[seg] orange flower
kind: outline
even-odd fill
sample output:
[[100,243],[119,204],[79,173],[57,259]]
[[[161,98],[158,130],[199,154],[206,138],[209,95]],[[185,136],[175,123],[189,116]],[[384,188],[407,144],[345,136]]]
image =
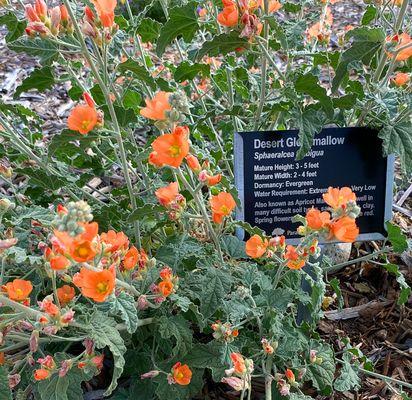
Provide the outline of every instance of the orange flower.
[[190,169],[195,172],[199,172],[201,168],[200,164],[196,156],[192,155],[193,154],[188,154],[186,157],[186,161]]
[[141,260],[144,265],[146,261],[147,263],[147,256],[143,249],[142,249],[140,254],[138,250],[135,246],[134,246],[132,246],[127,252],[124,257],[122,265],[123,265],[124,269],[129,270],[131,270],[136,267],[136,266]]
[[170,183],[170,184],[155,191],[155,194],[160,204],[166,207],[170,205],[175,200],[179,193],[178,183],[176,182],[175,182]]
[[173,378],[176,383],[180,385],[185,386],[189,384],[191,380],[192,376],[192,372],[189,367],[185,364],[183,365],[179,362],[178,362],[173,366],[172,370]]
[[224,217],[230,215],[233,209],[237,206],[231,194],[226,192],[222,192],[217,195],[212,196],[210,201],[212,212],[212,218],[215,223],[222,223]]
[[[402,34],[391,36],[393,37],[386,38],[387,42],[393,42],[398,43],[396,46],[392,51],[394,53],[398,52],[396,56],[396,61],[404,61],[408,59],[412,56],[412,38],[406,33],[402,33]],[[408,45],[410,45],[410,47],[400,51],[398,50],[401,48]],[[388,57],[393,58],[394,54],[390,53],[388,54],[390,56]]]
[[359,229],[356,224],[354,219],[353,219],[346,216],[339,219],[332,223],[331,227],[331,231],[333,234],[339,241],[351,243],[354,242],[359,234]]
[[30,281],[19,279],[15,279],[11,282],[8,282],[4,287],[7,292],[8,296],[11,300],[18,301],[18,302],[25,301],[29,296],[33,289],[32,283]]
[[221,174],[211,175],[206,174],[206,178],[207,186],[211,187],[217,184],[221,181],[222,176]]
[[155,162],[156,165],[167,165],[173,167],[179,167],[189,151],[189,143],[188,138],[189,132],[189,128],[185,126],[181,127],[177,126],[172,133],[162,135],[154,140],[152,144]]
[[55,230],[54,234],[63,250],[66,253],[77,262],[86,262],[92,260],[96,255],[99,249],[99,246],[97,242],[98,225],[95,221],[91,223],[85,223],[79,224],[84,228],[84,232],[72,238],[68,233]]
[[277,0],[270,0],[269,3],[269,13],[273,13],[278,11],[281,7],[282,9],[282,4]]
[[410,77],[409,74],[400,72],[398,72],[392,80],[395,85],[399,87],[403,86],[409,82],[410,81]]
[[223,11],[220,12],[217,17],[217,21],[222,25],[228,27],[232,27],[238,25],[239,13],[238,9],[236,5],[231,5],[223,8]]
[[112,27],[112,26],[114,22],[114,11],[118,2],[115,0],[93,0],[93,3],[99,16],[101,22],[104,27],[108,27],[108,28]]
[[100,236],[101,241],[105,244],[105,252],[113,253],[119,250],[123,251],[127,249],[129,245],[129,240],[127,236],[122,232],[115,232],[114,230],[110,230],[106,233],[102,233]]
[[161,295],[165,297],[169,296],[173,291],[174,287],[174,285],[172,281],[168,279],[164,280],[158,284],[158,288]]
[[243,356],[239,353],[232,353],[231,352],[230,357],[232,361],[235,372],[236,373],[241,375],[245,373],[246,372],[246,368],[245,363]]
[[170,93],[162,91],[156,93],[153,99],[145,98],[146,106],[140,110],[140,114],[144,117],[154,120],[166,120],[166,111],[171,110],[171,106],[168,101]]
[[287,261],[288,259],[287,265],[290,269],[294,269],[295,270],[300,269],[305,265],[305,261],[299,254],[294,246],[290,245],[289,244],[286,248],[286,252],[284,256]]
[[64,270],[68,268],[70,266],[70,262],[65,256],[61,255],[53,257],[50,258],[50,266],[52,270],[56,270],[56,271],[60,270]]
[[75,289],[71,286],[67,285],[63,285],[63,286],[57,289],[57,294],[59,301],[62,306],[64,306],[70,302],[71,301],[72,301],[75,296]]
[[49,378],[51,372],[45,369],[41,368],[34,371],[34,379],[37,381],[45,380],[45,379]]
[[318,40],[322,42],[323,41],[328,41],[330,37],[330,29],[333,23],[333,16],[330,7],[327,6],[325,19],[316,23],[309,27],[307,31],[307,35],[309,38],[313,38]]
[[96,125],[98,120],[98,116],[97,112],[95,108],[88,105],[76,105],[72,110],[69,116],[67,121],[68,125],[68,128],[72,130],[77,131],[82,134],[86,134],[92,130]]
[[345,208],[347,203],[350,201],[356,201],[356,196],[349,187],[335,188],[329,187],[327,192],[323,194],[323,199],[328,205],[334,209]]
[[321,229],[330,223],[330,213],[326,211],[322,212],[319,210],[312,207],[312,208],[307,211],[306,218],[307,223],[308,227],[312,229],[317,230]]
[[258,258],[262,256],[263,256],[267,249],[269,243],[267,239],[262,239],[259,235],[255,234],[246,242],[246,254],[251,257],[254,258]]
[[80,288],[83,295],[96,301],[97,302],[104,302],[108,296],[112,293],[115,287],[115,268],[113,264],[109,269],[100,271],[93,271],[83,267],[79,273],[75,274],[73,278],[73,282],[76,286]]
[[59,314],[59,310],[58,306],[53,303],[51,299],[46,298],[41,302],[39,303],[40,305],[41,310],[53,317],[57,316]]
[[293,382],[295,382],[295,376],[292,370],[288,369],[285,371],[285,375],[288,380],[288,381]]

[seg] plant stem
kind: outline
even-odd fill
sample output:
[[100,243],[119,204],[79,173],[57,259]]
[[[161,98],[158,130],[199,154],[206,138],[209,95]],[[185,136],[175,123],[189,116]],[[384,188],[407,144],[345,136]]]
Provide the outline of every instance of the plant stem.
[[273,362],[273,357],[270,355],[267,360],[266,365],[265,372],[265,400],[272,400],[272,388],[271,390],[272,384],[272,377],[271,373]]
[[35,319],[39,319],[39,318],[44,316],[43,312],[38,311],[12,300],[5,296],[1,294],[0,295],[0,303],[3,303],[2,304],[10,307],[17,311],[24,313],[26,316],[31,317]]
[[340,263],[324,269],[324,272],[328,273],[337,271],[342,268],[346,266],[354,264],[362,261],[366,261],[375,257],[381,254],[389,253],[393,249],[390,247],[386,247],[382,249],[373,253],[360,257],[356,259],[350,260],[346,262]]
[[[267,59],[263,53],[262,55],[261,78],[261,83],[260,98],[258,107],[257,112],[255,117],[254,130],[257,130],[259,125],[260,119],[264,105],[265,101],[267,77]],[[264,25],[264,36],[265,42],[264,46],[267,53],[269,46],[268,40],[269,34],[269,21],[265,18]],[[264,0],[264,15],[267,16],[268,10],[268,0]]]
[[[129,195],[132,208],[132,212],[136,210],[137,204],[135,196],[133,192],[132,184],[129,172],[127,159],[120,128],[114,108],[107,88],[100,75],[88,50],[82,33],[70,4],[68,0],[63,0],[73,24],[75,30],[82,49],[82,52],[88,63],[94,76],[98,83],[104,95],[114,127],[114,130],[116,134],[116,139],[118,144],[122,167]],[[134,221],[133,223],[135,231],[135,235],[138,249],[141,250],[140,226],[138,221]]]
[[177,174],[182,181],[186,188],[192,196],[200,211],[203,217],[203,219],[209,232],[210,239],[214,242],[220,260],[223,264],[223,257],[219,240],[212,226],[207,212],[203,203],[203,199],[199,198],[199,194],[194,190],[185,177],[183,173],[180,168],[176,168]]
[[406,388],[412,389],[412,384],[393,378],[374,372],[361,368],[359,368],[359,372],[360,371],[371,376],[381,379],[384,381],[388,381],[396,383],[401,386],[404,387],[408,387]]
[[55,272],[53,269],[51,278],[52,284],[53,292],[55,300],[55,301],[58,307],[61,308],[61,306],[59,298],[57,293],[56,278],[56,270]]

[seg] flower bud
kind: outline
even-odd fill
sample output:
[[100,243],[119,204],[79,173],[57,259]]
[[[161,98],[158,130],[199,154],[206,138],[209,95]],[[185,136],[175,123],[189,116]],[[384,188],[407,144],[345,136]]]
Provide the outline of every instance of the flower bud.
[[55,6],[57,7],[53,7],[50,11],[51,25],[51,31],[53,35],[57,35],[59,31],[59,29],[61,18],[61,10],[59,6]]
[[7,179],[10,179],[12,177],[13,171],[11,167],[6,167],[5,165],[1,164],[0,165],[0,175]]
[[9,209],[11,210],[15,208],[15,203],[11,202],[10,200],[6,198],[2,198],[1,200],[0,198],[0,212],[5,212],[9,210]]
[[29,344],[30,352],[34,353],[35,352],[36,352],[38,348],[39,338],[39,332],[36,330],[32,332],[32,333],[29,340]]
[[140,377],[142,380],[145,379],[150,379],[155,377],[159,375],[160,371],[156,370],[152,370],[152,371],[147,372],[141,375]]
[[140,310],[144,310],[148,308],[149,306],[149,302],[147,301],[147,297],[144,295],[140,295],[137,301],[137,308]]

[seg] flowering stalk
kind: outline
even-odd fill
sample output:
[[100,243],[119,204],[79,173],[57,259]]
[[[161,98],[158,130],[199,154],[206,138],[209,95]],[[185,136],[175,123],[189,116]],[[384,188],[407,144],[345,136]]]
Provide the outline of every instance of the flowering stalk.
[[[119,149],[123,172],[128,190],[132,208],[132,211],[136,210],[137,204],[135,196],[133,192],[132,184],[128,168],[128,163],[120,128],[110,95],[105,84],[102,79],[87,48],[83,35],[76,19],[74,13],[68,0],[63,0],[63,2],[66,7],[81,45],[82,52],[87,61],[90,66],[91,70],[101,89],[105,98],[113,124]],[[141,250],[140,226],[137,220],[133,222],[135,230],[135,235],[137,243],[137,247]]]

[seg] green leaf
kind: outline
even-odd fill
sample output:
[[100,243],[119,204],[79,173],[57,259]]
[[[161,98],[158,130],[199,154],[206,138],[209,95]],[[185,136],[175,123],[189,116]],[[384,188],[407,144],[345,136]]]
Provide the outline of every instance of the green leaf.
[[384,126],[384,128],[379,131],[378,135],[383,141],[383,147],[386,155],[394,153],[399,156],[403,169],[408,173],[412,173],[412,137],[411,133],[412,129],[412,123],[406,121],[401,123],[392,123],[389,125]]
[[45,189],[50,190],[56,190],[62,187],[67,184],[67,180],[57,176],[53,176],[46,172],[40,168],[32,168],[29,167],[25,168],[18,168],[14,171],[29,177],[30,182]]
[[129,59],[124,62],[120,64],[119,65],[118,69],[120,73],[123,73],[128,71],[132,72],[135,77],[139,80],[149,85],[151,89],[156,89],[156,84],[154,79],[149,73],[144,66],[143,66],[139,64],[135,61],[131,59]]
[[123,98],[123,105],[126,109],[130,109],[137,110],[139,107],[142,99],[140,94],[136,91],[131,90],[127,90],[124,95]]
[[104,394],[105,396],[109,396],[113,392],[117,385],[117,381],[122,374],[125,363],[124,355],[127,349],[121,336],[116,327],[116,321],[102,312],[96,311],[91,317],[90,326],[86,328],[88,335],[95,343],[96,348],[101,349],[108,347],[113,355],[114,366],[112,379],[110,384]]
[[129,216],[129,221],[131,222],[142,219],[146,217],[152,217],[157,216],[157,214],[165,210],[166,209],[162,206],[157,204],[146,204],[144,205],[136,208]]
[[12,400],[12,395],[11,391],[9,387],[8,374],[8,372],[5,366],[0,366],[0,400]]
[[204,276],[203,283],[204,283],[203,290],[201,294],[200,303],[200,311],[206,319],[212,316],[218,308],[222,305],[222,301],[226,295],[230,291],[231,285],[231,280],[230,275],[220,269],[214,268],[210,268]]
[[50,66],[45,67],[36,69],[26,78],[24,80],[21,85],[17,87],[13,97],[16,98],[23,92],[26,92],[31,89],[37,89],[40,93],[50,88],[54,85],[55,81]]
[[169,339],[173,337],[175,338],[175,345],[173,348],[173,356],[182,355],[180,356],[187,354],[192,347],[192,342],[193,334],[189,326],[189,322],[181,315],[176,315],[172,316],[162,316],[159,320],[158,332],[163,339]]
[[59,153],[66,151],[67,153],[67,149],[73,147],[78,150],[79,153],[83,153],[86,148],[90,147],[91,143],[98,138],[98,135],[94,133],[90,133],[86,135],[82,135],[77,132],[66,129],[59,134],[53,135],[52,139],[48,146],[48,157],[53,157]]
[[334,98],[332,99],[334,108],[337,108],[345,110],[349,110],[353,108],[356,103],[357,96],[354,94],[348,94],[338,98]]
[[12,50],[19,53],[25,53],[29,55],[35,56],[40,58],[41,63],[45,65],[49,65],[56,58],[58,54],[58,49],[56,45],[48,39],[36,37],[37,38],[31,38],[24,36],[8,44],[8,47]]
[[157,42],[156,51],[159,57],[164,53],[166,46],[172,42],[176,37],[181,36],[187,44],[193,39],[196,32],[199,29],[198,18],[196,11],[197,7],[197,2],[189,2],[187,5],[175,7],[170,9],[169,18],[167,22],[163,26],[160,31],[160,35]]
[[156,254],[156,259],[166,264],[175,269],[183,263],[188,259],[194,257],[197,261],[204,253],[204,249],[200,243],[195,239],[190,237],[184,236],[170,238],[159,248]]
[[338,302],[338,307],[341,308],[342,308],[343,302],[343,298],[342,293],[340,287],[340,282],[335,276],[329,283],[329,284],[332,288],[337,296]]
[[407,238],[402,232],[400,227],[389,222],[387,222],[386,225],[386,229],[388,233],[388,238],[392,245],[395,252],[400,253],[404,252],[408,249],[408,245]]
[[312,341],[310,345],[310,350],[316,350],[318,357],[322,358],[321,364],[311,363],[307,365],[307,371],[304,377],[305,381],[308,380],[312,380],[314,387],[320,391],[324,395],[330,395],[332,391],[332,385],[334,377],[335,369],[335,362],[333,353],[333,349],[328,345]]
[[118,295],[114,296],[113,297],[110,302],[110,312],[114,314],[119,316],[125,323],[128,332],[132,334],[137,330],[138,324],[138,316],[134,298],[126,292],[122,292]]
[[380,28],[373,28],[361,27],[349,31],[346,35],[347,38],[353,38],[354,40],[350,48],[343,52],[338,66],[335,72],[335,76],[332,83],[332,92],[336,92],[347,72],[347,70],[351,63],[355,61],[362,61],[365,66],[369,64],[372,58],[382,45],[385,39],[385,32]]
[[230,235],[226,235],[221,238],[221,240],[222,250],[227,253],[230,257],[235,258],[247,258],[247,256],[245,252],[245,243],[241,240],[239,239],[235,236]]
[[399,271],[399,267],[397,265],[393,264],[387,264],[382,266],[390,273],[396,277],[396,280],[401,288],[398,300],[398,304],[400,305],[404,304],[408,301],[412,291],[411,288],[406,281],[404,275]]
[[225,55],[236,50],[240,48],[247,49],[251,44],[244,38],[239,38],[239,33],[235,31],[232,31],[228,33],[223,33],[219,35],[214,36],[212,40],[205,42],[202,46],[197,52],[195,56],[195,60],[200,60],[203,56],[208,55],[211,57],[222,55]]
[[333,117],[333,112],[334,112],[332,100],[330,98],[327,94],[326,89],[319,85],[319,82],[317,77],[310,73],[304,75],[300,75],[295,82],[295,88],[298,93],[305,94],[310,96],[314,99],[319,101],[322,106],[329,117]]
[[140,23],[136,31],[141,37],[142,42],[145,43],[150,42],[154,42],[158,37],[160,33],[161,25],[162,27],[161,23],[150,18],[144,18]]
[[375,6],[371,5],[368,5],[363,15],[361,22],[362,25],[368,25],[374,20],[378,13],[378,12]]
[[14,13],[10,12],[0,16],[0,25],[6,25],[8,32],[6,36],[6,42],[8,43],[13,41],[20,37],[24,32],[26,25],[26,21],[19,21]]
[[188,61],[184,61],[177,67],[174,73],[174,77],[176,81],[180,83],[186,80],[193,80],[197,75],[201,75],[203,77],[210,77],[210,65],[206,64],[196,63],[192,63]]
[[335,389],[341,392],[350,391],[352,390],[357,391],[361,386],[361,381],[358,375],[358,366],[351,363],[353,355],[349,353],[345,353],[342,358],[343,363],[341,368],[339,377],[335,380],[334,385]]
[[296,158],[298,160],[302,159],[309,151],[313,143],[314,136],[322,130],[325,121],[323,116],[321,112],[315,109],[307,107],[298,117],[299,135],[300,147],[297,153]]
[[184,358],[184,362],[191,366],[195,368],[205,368],[210,367],[216,364],[220,357],[221,353],[219,347],[216,343],[213,341],[206,344],[196,344],[192,349]]

